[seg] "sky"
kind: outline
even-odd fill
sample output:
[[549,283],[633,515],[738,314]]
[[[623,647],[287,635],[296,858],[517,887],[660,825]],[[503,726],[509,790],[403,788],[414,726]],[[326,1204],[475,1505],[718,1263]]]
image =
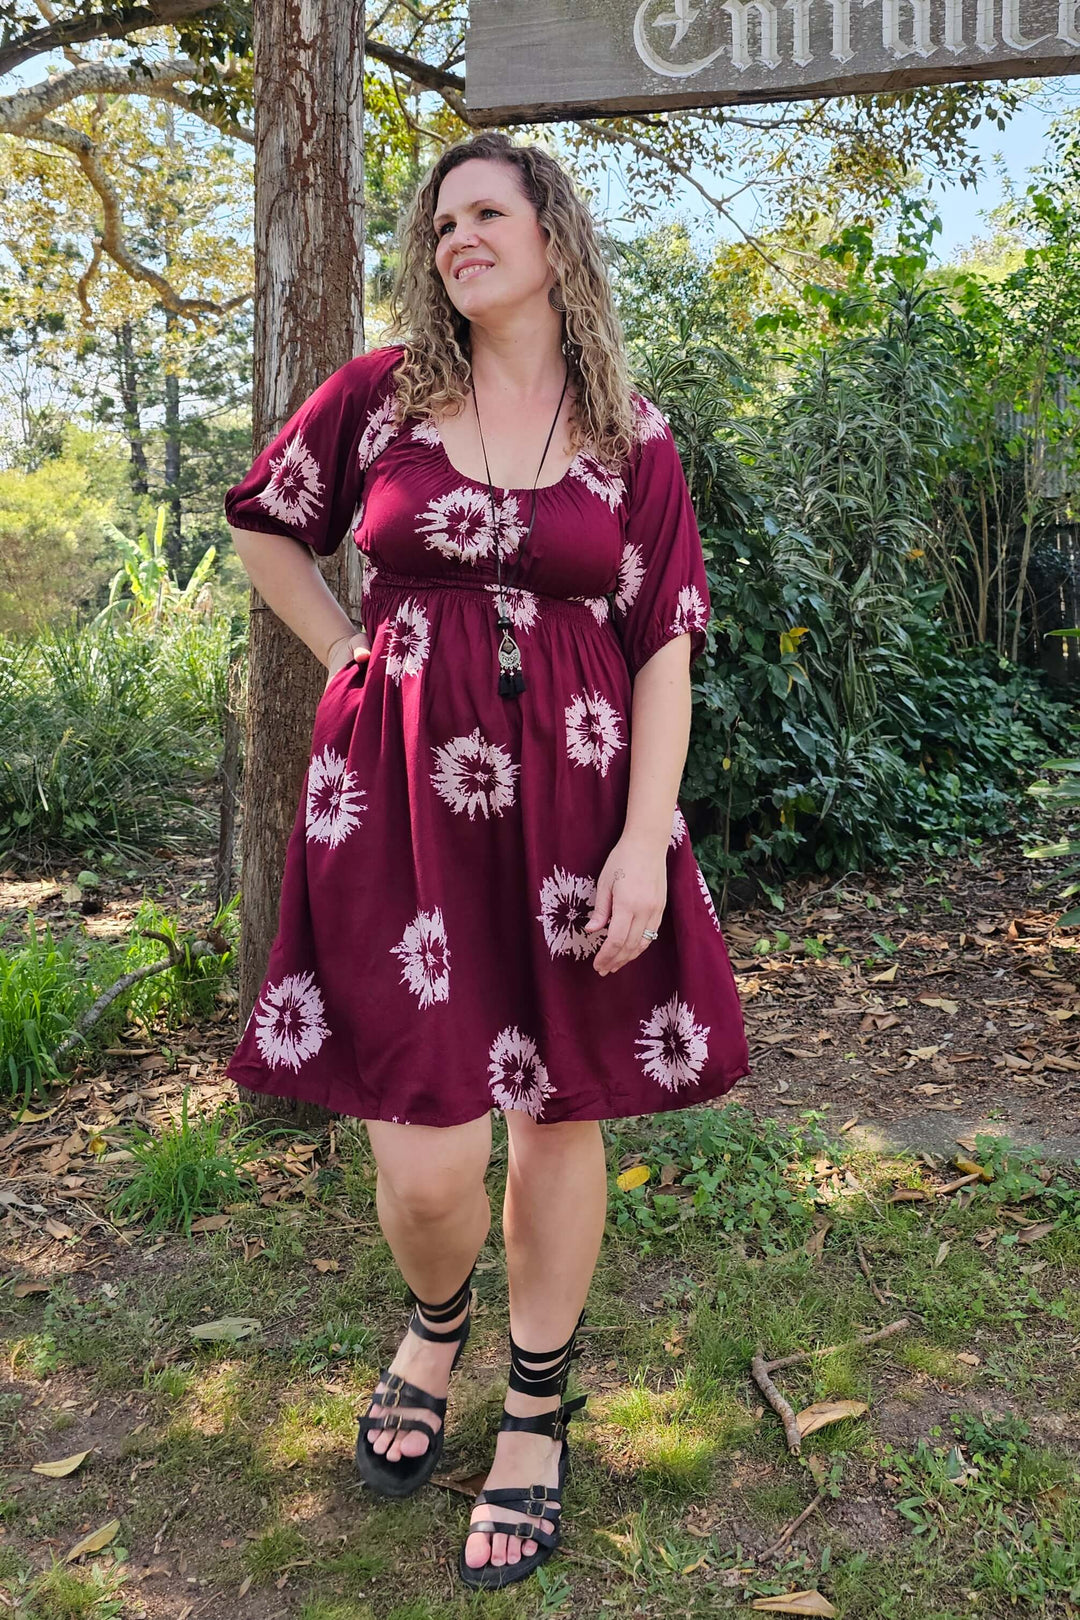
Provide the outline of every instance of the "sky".
[[[980,159],[982,175],[976,188],[963,188],[956,179],[934,182],[931,193],[942,222],[942,234],[936,238],[936,255],[943,262],[962,254],[971,242],[991,229],[985,216],[1004,199],[1009,186],[1021,195],[1029,181],[1029,171],[1041,161],[1046,143],[1046,132],[1053,117],[1069,108],[1080,108],[1080,78],[1049,79],[1007,123],[1003,133],[994,125],[983,124],[971,137]],[[736,235],[732,226],[719,226],[714,211],[688,188],[678,207],[661,211],[657,218],[681,218],[703,243]],[[757,204],[752,190],[737,201],[732,210],[738,222],[748,230],[755,229]],[[618,215],[620,178],[613,170],[609,178],[607,206]],[[711,176],[703,170],[698,177],[707,186],[715,186]],[[724,189],[733,190],[738,181],[734,178]]]

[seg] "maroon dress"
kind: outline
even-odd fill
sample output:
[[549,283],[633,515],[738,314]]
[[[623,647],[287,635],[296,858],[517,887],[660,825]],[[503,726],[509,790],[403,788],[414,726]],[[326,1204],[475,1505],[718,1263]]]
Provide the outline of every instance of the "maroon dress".
[[[658,938],[622,969],[601,977],[591,965],[604,935],[584,933],[601,867],[622,832],[628,800],[632,677],[667,640],[688,631],[695,660],[704,648],[708,598],[701,544],[679,456],[666,420],[637,396],[637,444],[619,473],[581,452],[559,483],[537,490],[537,518],[508,601],[527,687],[519,696],[498,695],[495,540],[488,486],[456,472],[431,422],[393,422],[393,371],[402,350],[388,347],[350,360],[315,390],[224,500],[233,527],[293,536],[325,556],[352,530],[364,561],[363,616],[372,651],[366,666],[348,662],[329,682],[315,715],[310,760],[284,867],[277,933],[263,986],[225,1073],[251,1090],[303,1099],[360,1118],[449,1127],[496,1109],[520,1109],[542,1122],[601,1119],[682,1108],[722,1096],[750,1069],[740,1004],[719,922],[680,809],[675,808],[667,857],[668,892]],[[504,579],[529,525],[530,491],[495,490]]]

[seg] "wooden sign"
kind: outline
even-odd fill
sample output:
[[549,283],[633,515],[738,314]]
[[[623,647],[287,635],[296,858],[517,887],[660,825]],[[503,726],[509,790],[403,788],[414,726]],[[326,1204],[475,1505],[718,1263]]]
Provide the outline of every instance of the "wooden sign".
[[466,103],[476,123],[550,122],[566,117],[846,95],[965,80],[1059,75],[1080,72],[1080,0],[472,0],[466,51]]

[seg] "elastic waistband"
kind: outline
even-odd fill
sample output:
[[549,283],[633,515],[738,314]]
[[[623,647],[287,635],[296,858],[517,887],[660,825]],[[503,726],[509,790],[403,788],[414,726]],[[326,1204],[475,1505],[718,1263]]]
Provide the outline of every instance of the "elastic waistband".
[[[368,589],[374,591],[384,586],[390,589],[412,591],[446,590],[482,593],[486,596],[493,596],[497,588],[496,582],[482,579],[452,578],[441,576],[422,576],[398,573],[376,566],[370,570]],[[601,622],[587,600],[575,600],[538,591],[529,587],[510,585],[502,587],[509,592],[518,592],[543,604],[545,611],[565,611],[576,618],[584,613],[586,619],[597,625]],[[606,612],[605,624],[610,620],[610,611]],[[602,596],[594,600],[604,600],[606,610],[608,605]]]

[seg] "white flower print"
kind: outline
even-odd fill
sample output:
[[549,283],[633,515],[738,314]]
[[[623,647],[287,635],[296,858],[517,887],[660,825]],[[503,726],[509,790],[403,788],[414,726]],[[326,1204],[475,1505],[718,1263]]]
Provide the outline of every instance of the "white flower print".
[[656,438],[664,436],[668,426],[666,419],[657,407],[642,396],[636,396],[637,409],[636,434],[639,443],[644,443]]
[[368,597],[372,585],[377,578],[379,571],[376,564],[365,554],[363,564],[363,570],[361,592],[362,597]]
[[[523,588],[510,587],[504,586],[501,593],[507,609],[507,614],[515,629],[528,631],[537,624],[539,617],[538,605],[535,593]],[[489,584],[486,588],[497,596],[500,594],[498,584]]]
[[705,629],[708,617],[708,610],[697,587],[693,585],[687,585],[680,589],[675,613],[670,627],[672,634],[680,634]]
[[478,725],[469,736],[455,737],[442,747],[432,746],[438,763],[430,778],[436,790],[456,813],[468,813],[471,821],[479,809],[486,818],[491,814],[500,814],[514,802],[514,782],[520,767],[502,746],[485,740]]
[[347,769],[347,760],[328,745],[317,755],[313,755],[309,765],[305,815],[306,835],[309,842],[324,843],[335,849],[354,830],[361,825],[367,791],[356,786],[356,774]]
[[594,690],[591,696],[585,692],[578,692],[566,707],[567,749],[570,758],[577,764],[595,767],[604,777],[615,753],[625,745],[620,714],[599,691]]
[[[495,552],[495,532],[492,526],[492,506],[488,491],[461,486],[432,500],[417,520],[417,529],[428,547],[455,561],[475,563]],[[526,532],[516,497],[507,497],[500,502],[497,497],[494,509],[503,557],[509,557],[515,553]]]
[[668,848],[672,849],[680,846],[688,832],[688,826],[680,807],[676,805],[673,816],[672,829]]
[[315,1056],[331,1032],[326,1022],[322,995],[309,970],[301,974],[287,974],[278,985],[269,986],[264,992],[256,1009],[256,1040],[265,1061],[271,1067],[285,1065],[297,1072],[302,1063]]
[[405,599],[387,623],[385,668],[388,676],[400,684],[404,676],[419,673],[430,651],[430,624],[424,607],[411,599]]
[[297,433],[278,457],[270,461],[270,476],[265,488],[255,498],[274,516],[284,522],[306,524],[322,505],[323,486],[319,464],[308,449],[301,434]]
[[398,429],[394,419],[395,401],[391,393],[369,418],[358,445],[358,463],[361,471],[367,470],[391,441]]
[[449,998],[449,952],[444,921],[441,910],[437,908],[430,912],[420,911],[405,929],[402,940],[390,950],[403,962],[401,978],[418,997],[420,1009],[426,1008],[436,1002],[447,1002]]
[[578,479],[594,494],[605,501],[614,512],[625,493],[625,485],[618,472],[606,466],[595,457],[581,450],[575,457],[568,470],[568,475]]
[[499,1033],[489,1051],[489,1083],[494,1105],[504,1110],[516,1109],[527,1113],[537,1120],[543,1112],[544,1102],[554,1091],[545,1066],[540,1060],[535,1041],[514,1026],[508,1026]]
[[707,1039],[710,1027],[696,1023],[693,1010],[675,994],[667,1002],[654,1007],[649,1018],[640,1020],[642,1034],[634,1043],[640,1049],[639,1059],[647,1076],[665,1089],[671,1091],[696,1082],[708,1055]]
[[615,607],[623,613],[627,612],[636,598],[645,574],[645,568],[640,547],[627,541],[623,548],[619,564],[617,589],[615,599]]
[[715,909],[715,905],[708,885],[700,866],[695,861],[696,876],[698,885],[712,921],[717,932],[721,932],[719,919]]
[[608,620],[608,603],[606,597],[602,596],[591,597],[581,596],[575,596],[567,599],[581,603],[589,608],[597,622],[602,625]]
[[596,881],[556,867],[551,875],[543,880],[540,893],[541,912],[536,917],[542,924],[547,946],[552,957],[560,956],[587,957],[596,952],[603,941],[602,934],[587,935],[584,930],[596,900]]
[[413,441],[418,442],[434,447],[440,446],[442,441],[437,424],[428,417],[418,422],[414,427],[410,436]]

